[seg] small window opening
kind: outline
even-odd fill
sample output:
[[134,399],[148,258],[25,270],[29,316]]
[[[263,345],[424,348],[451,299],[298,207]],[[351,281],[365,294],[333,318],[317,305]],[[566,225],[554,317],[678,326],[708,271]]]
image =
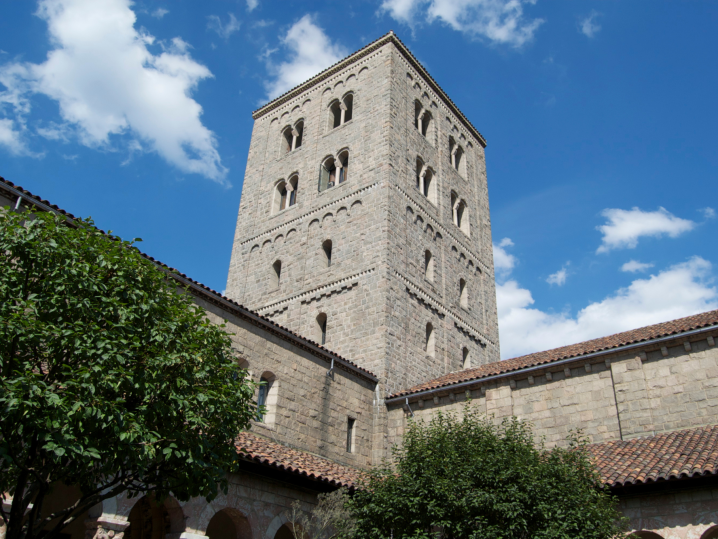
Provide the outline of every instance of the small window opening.
[[292,206],[296,203],[297,197],[298,181],[298,177],[296,176],[290,179],[288,186],[289,192],[289,201],[287,205]]
[[426,332],[425,351],[427,356],[434,357],[435,353],[435,344],[434,329],[432,323],[427,323],[426,328]]
[[455,214],[456,216],[455,222],[456,222],[457,227],[461,228],[462,227],[462,223],[464,211],[464,207],[463,203],[459,203],[456,208]]
[[462,361],[463,369],[467,369],[470,368],[470,353],[468,348],[467,347],[463,347],[462,352]]
[[330,107],[331,115],[332,128],[340,127],[341,123],[342,111],[341,104],[339,101],[335,101]]
[[426,250],[425,253],[424,265],[424,269],[425,279],[431,282],[435,281],[434,280],[434,262],[432,254],[429,250]]
[[281,281],[281,274],[282,264],[280,260],[276,260],[273,265],[272,283],[275,288],[279,286]]
[[269,392],[270,386],[270,381],[266,378],[263,375],[260,379],[260,383],[258,397],[257,401],[258,409],[257,414],[256,421],[260,422],[264,422],[264,414],[259,407],[267,407],[267,397]]
[[322,243],[322,249],[325,256],[325,262],[327,267],[331,266],[332,258],[332,240],[327,240]]
[[430,112],[424,108],[422,104],[418,101],[415,101],[415,126],[420,133],[426,138],[430,131],[430,127],[432,120],[432,116]]
[[326,344],[327,328],[327,317],[325,313],[321,313],[317,316],[316,320],[318,328],[318,334],[320,344],[324,345]]
[[349,156],[347,151],[340,153],[337,166],[339,170],[336,176],[338,176],[338,183],[342,183],[347,180],[348,176],[348,172]]
[[349,93],[344,99],[345,111],[343,124],[351,120],[353,115],[353,95]]
[[430,169],[426,169],[424,174],[423,191],[424,196],[429,199],[432,192],[432,187],[433,174]]
[[319,189],[319,193],[329,188],[334,187],[336,180],[336,168],[334,158],[330,157],[323,162],[320,168]]
[[347,433],[346,448],[346,452],[351,453],[353,452],[354,431],[355,419],[353,418],[348,418],[347,425]]
[[292,150],[293,142],[293,135],[292,130],[289,126],[283,130],[282,135],[283,133],[283,138],[282,145],[283,153],[287,153]]
[[463,150],[459,145],[455,153],[454,162],[454,168],[458,171],[456,172],[461,172],[463,163],[463,154],[464,154]]
[[303,121],[299,121],[295,126],[293,131],[294,149],[301,147],[302,143],[303,133]]
[[424,164],[422,160],[419,158],[417,158],[416,163],[416,188],[421,192],[423,192],[421,175],[424,168]]
[[459,292],[460,306],[464,308],[468,308],[468,291],[466,281],[462,278],[459,283]]
[[279,190],[280,200],[280,208],[278,209],[282,210],[286,208],[287,196],[287,191],[286,187],[283,183]]

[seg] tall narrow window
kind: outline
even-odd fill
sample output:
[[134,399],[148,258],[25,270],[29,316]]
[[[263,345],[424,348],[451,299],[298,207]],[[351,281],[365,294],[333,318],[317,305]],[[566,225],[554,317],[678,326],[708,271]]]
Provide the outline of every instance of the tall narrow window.
[[338,100],[334,102],[330,105],[331,119],[331,123],[333,129],[340,126],[342,122],[341,121],[342,111],[341,104]]
[[350,417],[347,422],[347,431],[346,448],[346,452],[351,453],[353,452],[353,448],[355,419]]
[[260,407],[266,407],[267,403],[267,397],[269,392],[270,386],[270,381],[266,378],[263,375],[260,379],[260,383],[258,396],[257,401],[258,408],[256,420],[260,422],[264,422],[264,419],[266,410],[263,412]]
[[287,191],[286,186],[284,183],[280,188],[279,192],[280,200],[280,208],[278,209],[282,210],[286,208],[287,196]]
[[334,187],[336,179],[336,169],[335,162],[333,157],[328,157],[322,164],[320,168],[319,189],[319,193],[330,187]]
[[299,177],[295,176],[290,179],[288,186],[289,192],[289,201],[287,205],[292,206],[296,204],[297,198],[298,182],[298,178]]
[[433,175],[431,169],[426,169],[424,175],[423,189],[423,193],[426,198],[431,200],[432,196],[431,196],[434,190],[434,186],[432,185]]
[[459,296],[460,306],[464,308],[468,308],[468,292],[466,282],[462,277],[459,282]]
[[302,144],[303,134],[303,121],[300,121],[295,124],[293,131],[293,149],[299,148]]
[[327,317],[325,313],[320,313],[316,318],[318,333],[318,339],[321,345],[326,345],[327,329]]
[[286,127],[282,132],[282,147],[283,153],[287,153],[292,150],[293,142],[293,136],[291,127]]
[[426,332],[425,351],[427,356],[434,357],[435,353],[435,342],[434,329],[432,323],[426,323]]
[[296,185],[297,178],[295,177],[292,184],[292,180],[288,183],[284,180],[279,181],[276,186],[274,193],[274,199],[272,209],[272,213],[276,213],[285,209],[294,204],[293,190]]
[[281,282],[281,276],[282,264],[280,260],[276,260],[273,265],[272,279],[272,283],[275,288],[279,286]]
[[331,103],[329,108],[330,112],[329,124],[331,128],[336,128],[351,120],[353,116],[353,94],[350,93],[343,97],[342,100],[336,100]]
[[346,95],[343,100],[345,106],[344,123],[350,121],[353,115],[353,95],[351,94]]
[[331,266],[332,258],[332,240],[325,240],[322,245],[322,248],[324,255],[325,262],[327,267]]
[[422,180],[422,173],[424,169],[424,164],[421,159],[417,157],[416,164],[416,187],[419,191],[423,193]]
[[463,347],[462,352],[462,363],[463,369],[467,369],[471,367],[470,362],[470,355],[469,350],[467,347]]
[[349,155],[348,151],[343,151],[339,156],[337,166],[339,168],[338,177],[338,183],[342,183],[347,180],[348,176]]
[[432,254],[429,250],[425,250],[424,267],[424,275],[426,280],[433,282],[434,280],[434,262]]

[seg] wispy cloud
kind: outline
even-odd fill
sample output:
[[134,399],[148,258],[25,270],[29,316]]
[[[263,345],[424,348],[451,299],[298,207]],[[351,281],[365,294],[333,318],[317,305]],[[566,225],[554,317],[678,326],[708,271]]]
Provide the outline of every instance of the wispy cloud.
[[71,129],[82,144],[91,147],[111,148],[114,141],[140,140],[147,150],[156,152],[172,165],[184,172],[199,174],[224,184],[227,169],[222,166],[214,134],[201,123],[202,108],[190,95],[199,82],[213,76],[207,68],[190,57],[185,43],[178,39],[172,40],[161,54],[155,55],[147,49],[156,39],[147,33],[134,28],[136,17],[129,0],[41,0],[37,13],[47,23],[53,48],[43,63],[11,63],[0,66],[0,81],[7,89],[3,94],[4,103],[13,101],[18,118],[30,112],[32,95],[43,95],[58,103],[64,125]]
[[219,16],[213,15],[208,16],[208,21],[207,28],[217,33],[223,40],[228,40],[231,35],[240,29],[241,25],[234,14],[228,12],[229,20],[225,23],[223,23]]
[[698,210],[704,215],[702,216],[706,219],[712,219],[716,217],[716,212],[713,208],[709,207],[708,207]]
[[550,275],[546,280],[546,282],[553,285],[561,286],[565,284],[568,274],[566,265],[556,272]]
[[643,272],[655,266],[653,263],[642,263],[638,261],[634,260],[630,260],[622,265],[620,269],[624,272],[635,273],[639,272]]
[[647,278],[634,280],[629,286],[617,290],[603,299],[589,304],[574,315],[568,312],[552,313],[533,307],[534,301],[530,290],[521,287],[515,279],[497,283],[496,289],[502,358],[507,358],[566,345],[718,308],[718,292],[713,284],[711,263],[700,257],[693,257],[687,261],[670,267]]
[[282,45],[288,50],[288,60],[275,66],[268,57],[268,69],[272,77],[265,84],[267,99],[271,100],[315,75],[347,55],[348,51],[342,46],[331,41],[311,15],[305,15],[290,28],[287,33],[281,40]]
[[594,10],[587,16],[583,18],[579,21],[579,31],[589,38],[593,38],[601,30],[601,26],[595,21],[600,15],[599,13]]
[[257,0],[247,0],[247,10],[250,12],[257,8],[259,3],[259,1]]
[[524,12],[524,4],[535,4],[534,0],[383,0],[379,10],[388,13],[391,17],[413,29],[424,22],[432,23],[439,21],[473,38],[484,39],[494,44],[507,45],[518,48],[531,41],[544,19],[525,17]]
[[168,11],[170,10],[163,8],[156,8],[150,15],[156,18],[161,19],[170,12]]
[[0,120],[0,146],[6,149],[10,154],[18,156],[31,154],[26,145],[24,140],[24,136],[20,129],[16,128],[15,120],[4,118]]
[[514,244],[510,238],[504,238],[497,244],[493,244],[494,271],[497,276],[504,277],[509,275],[517,263],[517,259],[513,254],[508,253],[506,249],[513,246]]
[[605,253],[617,248],[635,248],[640,237],[659,237],[665,235],[674,238],[694,228],[696,224],[692,221],[676,217],[661,206],[657,211],[642,211],[637,206],[630,210],[614,209],[603,209],[602,215],[607,219],[607,223],[596,228],[603,234],[601,246],[597,249],[597,253]]

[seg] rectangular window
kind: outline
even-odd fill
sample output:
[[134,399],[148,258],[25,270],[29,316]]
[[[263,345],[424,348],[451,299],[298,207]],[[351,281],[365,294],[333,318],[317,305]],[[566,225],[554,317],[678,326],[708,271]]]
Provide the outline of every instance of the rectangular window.
[[353,452],[353,441],[355,418],[348,418],[347,427],[347,431],[346,450],[349,454]]
[[321,164],[320,169],[319,188],[319,192],[326,190],[328,185],[329,179],[329,172],[325,166]]

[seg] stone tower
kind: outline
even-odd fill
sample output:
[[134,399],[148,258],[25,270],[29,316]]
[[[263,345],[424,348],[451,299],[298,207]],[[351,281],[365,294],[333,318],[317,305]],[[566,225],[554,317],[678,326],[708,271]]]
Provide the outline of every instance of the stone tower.
[[386,392],[407,388],[448,373],[500,359],[485,156],[485,140],[397,37],[391,32],[256,111],[225,295],[298,333],[312,339],[378,375]]

